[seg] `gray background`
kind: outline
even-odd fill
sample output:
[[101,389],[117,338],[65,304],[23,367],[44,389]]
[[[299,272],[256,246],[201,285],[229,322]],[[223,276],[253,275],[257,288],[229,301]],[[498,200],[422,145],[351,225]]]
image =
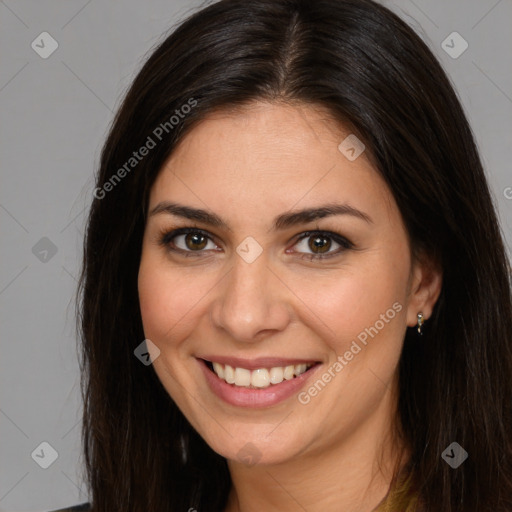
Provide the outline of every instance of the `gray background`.
[[[0,295],[2,357],[0,363],[0,511],[42,511],[88,500],[81,478],[80,425],[81,410],[73,302],[81,254],[81,245],[87,208],[92,198],[93,174],[107,130],[122,95],[140,67],[142,58],[172,26],[203,2],[179,0],[124,1],[77,0],[0,0],[0,105],[2,120],[0,127],[1,174],[0,205],[1,252]],[[433,50],[453,80],[473,128],[482,155],[510,251],[512,239],[512,178],[511,167],[512,59],[511,0],[400,0],[382,2],[410,23]],[[44,60],[30,45],[45,30],[59,43],[56,51]],[[442,48],[442,42],[456,30],[470,45],[458,58],[453,58]],[[47,442],[58,452],[58,458],[45,470],[34,461],[48,461],[51,452],[40,443]],[[460,41],[447,39],[452,52],[462,49]]]

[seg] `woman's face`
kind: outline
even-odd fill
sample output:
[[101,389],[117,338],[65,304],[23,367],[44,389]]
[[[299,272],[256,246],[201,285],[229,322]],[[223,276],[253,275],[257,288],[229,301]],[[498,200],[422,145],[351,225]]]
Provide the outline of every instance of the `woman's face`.
[[[218,114],[197,125],[181,142],[160,173],[151,191],[138,282],[144,334],[161,351],[152,363],[159,379],[191,424],[214,450],[230,459],[250,462],[277,463],[338,446],[359,432],[378,433],[391,420],[396,393],[396,371],[406,327],[415,325],[418,310],[428,317],[432,311],[419,292],[420,272],[412,265],[407,235],[395,202],[388,189],[367,158],[350,139],[337,148],[351,132],[342,130],[317,109],[256,102],[242,112]],[[191,234],[168,234],[181,227],[191,229]],[[198,210],[200,215],[186,215]]]

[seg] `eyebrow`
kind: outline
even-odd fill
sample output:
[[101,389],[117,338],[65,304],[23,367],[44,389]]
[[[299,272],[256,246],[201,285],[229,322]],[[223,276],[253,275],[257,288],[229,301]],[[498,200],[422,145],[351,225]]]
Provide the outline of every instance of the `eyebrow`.
[[[296,225],[305,224],[321,218],[338,215],[349,215],[362,220],[373,225],[373,221],[369,215],[347,204],[330,203],[322,206],[284,213],[275,218],[271,230],[275,231],[279,230],[283,230]],[[178,217],[201,222],[217,228],[232,231],[228,224],[220,217],[216,214],[210,211],[191,207],[167,201],[163,201],[156,205],[149,213],[149,217],[164,213]]]

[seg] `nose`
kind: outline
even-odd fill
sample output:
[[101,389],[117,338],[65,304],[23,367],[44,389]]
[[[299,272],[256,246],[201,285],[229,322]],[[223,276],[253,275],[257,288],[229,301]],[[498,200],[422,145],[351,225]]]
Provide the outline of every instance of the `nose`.
[[290,292],[275,271],[268,266],[268,260],[263,252],[253,263],[248,263],[235,254],[232,268],[222,280],[217,289],[218,296],[214,300],[212,304],[211,318],[215,327],[225,330],[232,339],[240,342],[249,343],[257,342],[275,332],[283,331],[290,322],[290,301],[286,298]]

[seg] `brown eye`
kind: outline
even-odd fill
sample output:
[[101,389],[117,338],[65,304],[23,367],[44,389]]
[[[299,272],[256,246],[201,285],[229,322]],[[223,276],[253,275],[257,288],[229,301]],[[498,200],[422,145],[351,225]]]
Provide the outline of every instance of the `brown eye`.
[[314,236],[308,238],[309,242],[308,243],[309,248],[315,253],[324,253],[329,250],[331,246],[331,242],[329,237],[318,235]]
[[207,244],[208,238],[200,233],[190,233],[185,236],[185,244],[189,250],[199,250],[203,249]]
[[[302,236],[296,243],[295,246],[300,254],[302,259],[307,259],[312,260],[333,257],[339,255],[345,251],[354,247],[352,243],[342,236],[335,233],[327,232],[305,232]],[[333,248],[338,250],[331,250]]]
[[[168,251],[178,253],[184,256],[198,256],[207,255],[211,250],[218,251],[219,249],[213,240],[212,236],[202,230],[189,228],[180,228],[161,235],[159,243],[167,249]],[[354,248],[354,244],[337,233],[325,232],[305,232],[295,244],[295,247],[299,247],[300,251],[292,251],[301,253],[301,259],[307,259],[311,260],[328,258],[339,255],[345,251]],[[209,242],[211,242],[211,247],[207,247]]]
[[[207,252],[204,248],[211,249],[216,249],[217,247],[210,236],[197,229],[185,228],[181,228],[165,233],[163,233],[160,239],[160,244],[172,252],[176,252],[186,256],[201,256],[203,252]],[[211,243],[211,247],[207,247],[208,243]]]

